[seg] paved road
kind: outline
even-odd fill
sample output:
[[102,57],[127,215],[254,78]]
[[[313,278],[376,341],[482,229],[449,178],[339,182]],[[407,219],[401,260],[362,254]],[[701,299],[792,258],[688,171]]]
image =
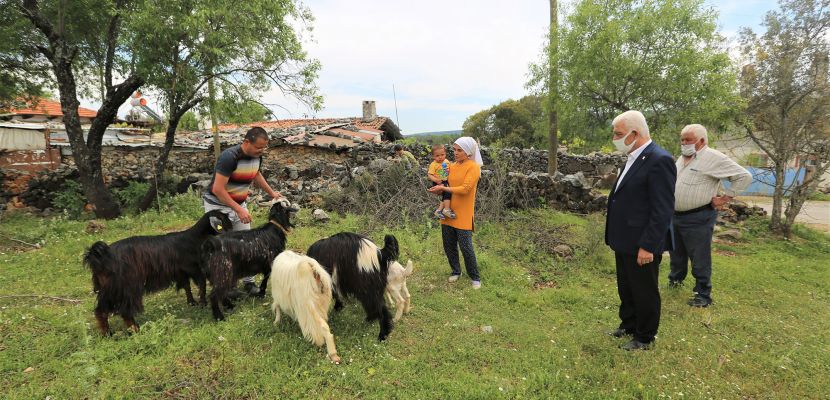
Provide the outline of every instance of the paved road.
[[[800,213],[796,218],[796,221],[812,227],[830,234],[830,201],[806,201]],[[772,206],[772,197],[742,196],[737,198],[751,205],[759,206],[764,209],[771,214]]]

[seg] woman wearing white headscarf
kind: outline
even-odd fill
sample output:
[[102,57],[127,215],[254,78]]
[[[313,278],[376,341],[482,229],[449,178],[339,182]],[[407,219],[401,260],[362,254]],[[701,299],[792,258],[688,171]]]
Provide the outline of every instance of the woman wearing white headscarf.
[[455,282],[459,279],[461,272],[458,253],[460,247],[464,260],[466,270],[472,281],[473,289],[480,289],[481,283],[472,241],[472,233],[474,229],[474,214],[476,190],[481,172],[482,159],[478,143],[472,137],[461,137],[454,142],[453,147],[456,161],[449,167],[448,186],[437,185],[428,190],[432,193],[439,194],[446,191],[452,193],[451,208],[455,211],[456,219],[441,219],[443,246],[452,271],[448,281]]

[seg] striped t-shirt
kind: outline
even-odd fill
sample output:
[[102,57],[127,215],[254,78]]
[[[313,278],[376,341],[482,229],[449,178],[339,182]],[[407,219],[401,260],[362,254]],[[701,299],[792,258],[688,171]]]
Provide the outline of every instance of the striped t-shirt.
[[237,145],[224,150],[221,154],[216,164],[213,177],[203,197],[209,203],[217,205],[224,205],[216,196],[212,191],[216,173],[220,174],[229,178],[225,188],[233,200],[241,205],[248,197],[250,184],[254,179],[259,171],[261,163],[261,157],[253,158],[246,156],[242,150],[241,145]]

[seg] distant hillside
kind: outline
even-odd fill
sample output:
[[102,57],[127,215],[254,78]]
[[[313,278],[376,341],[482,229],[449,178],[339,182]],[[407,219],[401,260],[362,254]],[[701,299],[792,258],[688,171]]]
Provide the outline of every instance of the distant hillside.
[[452,130],[448,131],[442,131],[426,132],[411,134],[407,134],[403,136],[411,137],[418,136],[418,137],[433,136],[448,135],[459,136],[464,132],[461,130]]

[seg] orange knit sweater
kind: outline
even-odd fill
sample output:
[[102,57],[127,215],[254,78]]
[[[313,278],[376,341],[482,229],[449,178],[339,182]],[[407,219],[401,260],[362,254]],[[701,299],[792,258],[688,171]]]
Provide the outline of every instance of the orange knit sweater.
[[451,207],[458,218],[452,219],[445,219],[441,221],[442,224],[465,230],[474,230],[474,215],[476,191],[481,172],[481,168],[474,160],[467,160],[462,163],[453,163],[450,167],[448,182],[452,192]]

